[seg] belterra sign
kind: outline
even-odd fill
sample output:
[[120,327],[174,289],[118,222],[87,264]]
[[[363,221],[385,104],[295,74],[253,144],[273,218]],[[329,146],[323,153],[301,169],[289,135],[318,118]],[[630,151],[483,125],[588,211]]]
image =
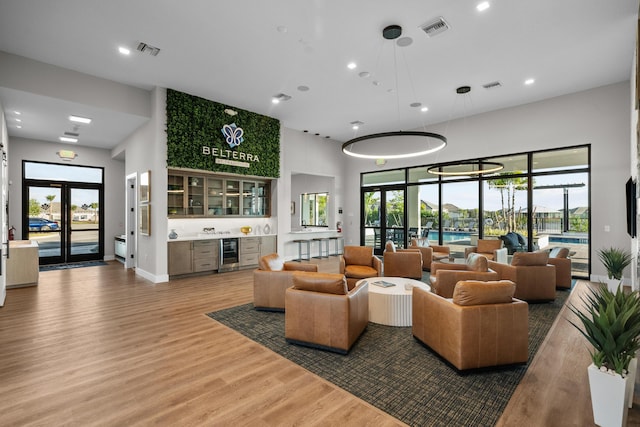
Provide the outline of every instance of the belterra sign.
[[[206,156],[211,156],[216,157],[215,162],[218,164],[224,164],[241,167],[250,167],[250,162],[260,162],[259,156],[251,153],[227,149],[221,149],[217,147],[202,146],[202,154]],[[234,122],[230,125],[224,125],[221,131],[228,145],[232,148],[238,147],[244,140],[243,136],[244,132],[242,128],[238,127]]]
[[280,174],[280,123],[277,119],[177,91],[168,88],[166,101],[167,161],[168,167],[261,177],[278,178]]

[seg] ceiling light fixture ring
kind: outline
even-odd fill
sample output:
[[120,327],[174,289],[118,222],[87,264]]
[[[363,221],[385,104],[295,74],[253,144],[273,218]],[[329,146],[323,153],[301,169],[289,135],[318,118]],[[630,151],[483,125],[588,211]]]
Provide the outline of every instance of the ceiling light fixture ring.
[[427,173],[444,176],[461,176],[478,175],[497,172],[505,168],[502,163],[488,161],[474,160],[469,161],[464,161],[441,164],[432,166],[427,169]]
[[[351,139],[342,145],[342,150],[344,154],[355,157],[367,159],[396,159],[420,156],[430,154],[438,151],[444,148],[447,144],[447,139],[442,135],[430,132],[416,131],[397,131],[395,132],[387,132],[367,135]],[[398,144],[393,145],[394,139],[397,144],[398,137],[407,140],[414,139],[423,144],[427,139],[434,139],[438,141],[437,145],[433,146],[429,145],[425,150],[418,148],[409,152],[397,153]],[[394,147],[394,151],[387,153],[379,152],[375,153],[354,151],[355,145],[360,142],[375,143],[390,147]]]

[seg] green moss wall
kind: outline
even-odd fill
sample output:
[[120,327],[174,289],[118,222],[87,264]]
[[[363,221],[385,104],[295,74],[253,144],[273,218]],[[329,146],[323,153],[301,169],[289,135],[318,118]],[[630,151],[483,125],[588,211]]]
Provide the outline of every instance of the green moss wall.
[[[280,122],[276,119],[222,104],[167,88],[167,166],[171,167],[192,169],[276,178],[280,176]],[[223,126],[234,124],[244,132],[242,142],[237,147],[230,147],[222,132]],[[224,109],[232,109],[238,113],[234,116],[225,113]],[[248,168],[226,163],[225,162],[250,164]]]

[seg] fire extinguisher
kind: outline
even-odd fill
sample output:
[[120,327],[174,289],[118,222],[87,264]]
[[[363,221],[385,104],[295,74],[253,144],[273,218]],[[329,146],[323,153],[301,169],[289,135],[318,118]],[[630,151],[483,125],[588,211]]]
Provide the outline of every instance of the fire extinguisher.
[[337,229],[338,232],[342,232],[342,228],[341,225],[342,225],[341,221],[338,221],[336,225]]
[[9,240],[14,240],[15,236],[15,229],[12,225],[8,231],[9,233]]

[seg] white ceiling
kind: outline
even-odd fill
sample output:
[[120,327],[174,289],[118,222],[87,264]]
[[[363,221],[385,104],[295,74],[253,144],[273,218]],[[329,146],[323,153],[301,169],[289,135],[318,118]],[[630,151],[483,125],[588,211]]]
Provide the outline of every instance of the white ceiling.
[[[522,104],[626,80],[631,76],[638,8],[638,0],[491,0],[491,7],[482,13],[476,10],[477,1],[427,0],[276,0],[192,1],[154,0],[0,0],[0,50],[141,88],[168,87],[280,119],[284,126],[340,141],[375,132],[412,129],[464,116]],[[53,141],[70,127],[64,114],[69,108],[68,102],[0,87],[0,100],[6,109],[10,135]],[[140,125],[139,120],[86,106],[72,105],[74,114],[86,114],[95,120],[83,130],[80,144],[112,148]],[[381,37],[383,27],[397,23],[414,42],[405,48]],[[448,31],[429,39],[419,26],[441,15],[451,27]],[[34,111],[33,118],[17,130],[12,111]],[[134,50],[141,41],[162,49],[156,58]],[[279,92],[290,95],[293,99],[273,106],[270,98]],[[455,88],[469,84],[473,89],[468,96],[456,95]],[[130,57],[122,57],[116,49],[122,45],[132,48]],[[425,114],[408,104],[419,101],[430,109]],[[501,88],[483,89],[483,84],[499,80]],[[365,122],[357,133],[351,129],[350,121]],[[352,60],[359,65],[353,72],[345,66]],[[373,74],[369,79],[357,76],[363,70]],[[535,78],[534,85],[523,85],[526,78]],[[303,84],[311,89],[305,92],[296,89]]]

